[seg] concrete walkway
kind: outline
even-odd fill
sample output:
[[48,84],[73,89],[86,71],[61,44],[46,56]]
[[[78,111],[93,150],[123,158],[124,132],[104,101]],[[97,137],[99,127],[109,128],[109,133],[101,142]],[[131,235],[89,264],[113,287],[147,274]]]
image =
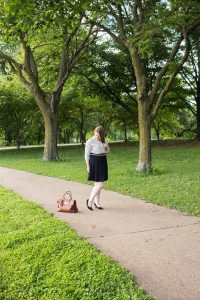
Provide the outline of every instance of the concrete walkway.
[[[49,212],[54,214],[58,218],[65,221],[81,235],[107,255],[112,256],[114,260],[118,262],[136,276],[138,282],[141,287],[157,299],[164,300],[200,300],[200,218],[192,216],[173,210],[154,205],[149,203],[113,192],[104,190],[102,193],[102,206],[106,209],[102,210],[89,211],[85,205],[85,200],[88,196],[92,186],[34,174],[0,167],[0,184],[10,189],[26,198],[34,201],[40,204]],[[75,199],[77,200],[80,213],[76,214],[57,213],[56,208],[56,199],[63,194],[66,190],[71,190]]]

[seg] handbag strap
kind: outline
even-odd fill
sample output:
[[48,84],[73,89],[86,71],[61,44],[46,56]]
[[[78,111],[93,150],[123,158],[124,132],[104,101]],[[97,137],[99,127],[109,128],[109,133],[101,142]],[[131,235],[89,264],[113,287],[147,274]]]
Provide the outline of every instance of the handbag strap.
[[[66,200],[72,200],[72,195],[71,191],[67,191],[63,194],[63,198]],[[68,198],[67,196],[68,194]]]

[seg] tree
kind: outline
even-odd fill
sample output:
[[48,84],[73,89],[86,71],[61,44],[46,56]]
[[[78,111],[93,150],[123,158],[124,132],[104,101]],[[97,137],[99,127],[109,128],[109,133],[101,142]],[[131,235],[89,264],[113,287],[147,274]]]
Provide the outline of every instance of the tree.
[[116,128],[114,129],[119,128],[121,132],[122,130],[124,134],[124,141],[127,142],[128,142],[128,131],[132,130],[133,131],[134,129],[137,130],[137,124],[136,120],[133,119],[133,115],[129,112],[120,107],[115,107],[114,115],[113,120],[113,127]]
[[70,129],[75,129],[71,133],[72,136],[75,131],[78,132],[79,141],[83,144],[85,143],[87,133],[93,130],[96,126],[101,125],[104,127],[106,133],[108,132],[114,116],[115,114],[115,108],[112,102],[102,97],[101,93],[91,92],[91,86],[89,82],[85,77],[78,75],[80,73],[75,73],[75,75],[71,77],[70,81],[68,82],[70,87],[65,90],[61,101],[61,109],[59,113],[59,120],[60,128],[64,128],[64,132],[67,128],[67,130],[70,135]]
[[27,144],[27,136],[32,125],[34,117],[37,112],[37,107],[32,97],[28,91],[24,89],[21,85],[13,81],[7,82],[3,81],[0,90],[0,128],[4,131],[7,144],[12,143],[12,140],[16,144],[17,148],[20,148],[21,144]]
[[[139,160],[137,166],[137,171],[150,171],[152,166],[151,157],[151,130],[152,122],[156,117],[165,97],[171,88],[174,80],[188,58],[190,47],[190,35],[200,24],[200,8],[199,1],[173,0],[169,1],[141,0],[136,0],[132,1],[126,0],[111,1],[105,0],[100,1],[93,1],[92,10],[96,9],[97,16],[93,18],[87,13],[86,18],[90,20],[91,24],[96,25],[106,32],[117,42],[127,48],[131,57],[136,79],[140,143],[139,144]],[[153,76],[149,69],[156,65],[158,71]]]
[[[80,78],[76,76],[73,77],[71,77],[70,84],[70,89],[63,94],[61,105],[61,110],[59,114],[59,118],[63,120],[62,124],[66,129],[70,127],[77,131],[78,133],[80,143],[84,144],[86,140],[86,135],[88,131],[92,129],[95,125],[95,119],[94,115],[98,108],[98,98],[93,98],[85,94],[82,84],[80,82]],[[68,125],[71,124],[71,126]]]
[[84,61],[84,69],[78,65],[77,68],[77,73],[86,78],[88,82],[84,89],[86,93],[94,97],[99,96],[103,99],[102,100],[108,101],[113,103],[113,107],[121,107],[125,111],[132,114],[133,119],[137,119],[137,104],[135,94],[136,96],[136,87],[133,81],[135,82],[135,78],[133,68],[131,68],[131,61],[126,49],[123,48],[123,52],[116,43],[111,40],[105,41],[99,37],[99,40],[91,46],[89,48],[82,58]]
[[186,127],[185,128],[183,122],[180,122],[181,118],[178,116],[184,116],[190,120],[190,115],[195,113],[194,105],[190,102],[191,94],[186,85],[182,80],[181,76],[177,76],[174,82],[173,86],[167,94],[165,98],[165,101],[162,106],[162,110],[158,113],[157,117],[153,120],[152,124],[152,128],[153,128],[159,141],[161,133],[162,137],[171,136],[175,137],[175,131],[184,133],[184,132],[188,131],[188,125],[186,121],[185,123]]
[[14,1],[9,0],[0,2],[0,31],[1,35],[0,48],[0,57],[2,61],[7,63],[12,71],[31,92],[42,114],[45,125],[45,144],[43,158],[45,160],[58,160],[57,143],[57,116],[60,99],[65,83],[70,76],[78,60],[87,47],[97,37],[97,30],[95,25],[88,25],[84,17],[83,13],[87,6],[87,1],[68,1],[62,0],[55,2],[49,0],[39,1],[35,0],[25,1],[18,0]]
[[[189,89],[190,92],[190,102],[194,102],[192,100],[194,100],[196,105],[196,111],[192,110],[193,113],[196,118],[196,136],[199,141],[200,139],[200,37],[198,33],[199,32],[195,32],[193,36],[191,44],[192,44],[192,49],[189,58],[188,63],[184,68],[181,73],[182,76],[184,81],[187,85]],[[193,99],[191,99],[192,96]]]

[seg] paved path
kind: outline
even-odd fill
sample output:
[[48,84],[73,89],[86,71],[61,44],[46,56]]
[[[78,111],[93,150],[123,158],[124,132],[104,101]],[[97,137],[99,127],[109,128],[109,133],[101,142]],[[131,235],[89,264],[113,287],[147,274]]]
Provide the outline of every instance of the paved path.
[[[34,201],[38,203],[51,213],[54,213],[57,218],[64,220],[81,235],[87,238],[90,243],[94,244],[104,253],[113,257],[118,262],[135,275],[140,286],[157,299],[164,300],[200,300],[200,218],[192,216],[173,210],[154,205],[149,203],[113,192],[104,190],[102,193],[102,205],[105,209],[103,211],[97,210],[92,212],[87,209],[85,205],[85,200],[90,192],[92,186],[34,174],[0,167],[0,184],[10,189],[26,198]],[[80,213],[76,214],[57,213],[55,200],[67,190],[71,190],[75,199],[77,200]]]

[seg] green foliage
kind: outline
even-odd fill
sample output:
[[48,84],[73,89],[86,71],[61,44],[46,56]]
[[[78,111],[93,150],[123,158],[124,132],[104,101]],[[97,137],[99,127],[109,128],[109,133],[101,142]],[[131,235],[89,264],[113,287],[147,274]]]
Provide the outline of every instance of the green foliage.
[[102,36],[95,44],[90,47],[88,52],[81,58],[84,63],[84,70],[82,65],[78,65],[77,72],[80,77],[79,85],[82,87],[84,94],[97,99],[101,99],[102,104],[102,108],[107,106],[111,108],[105,110],[110,113],[110,120],[115,120],[118,110],[123,111],[123,115],[129,116],[129,118],[133,120],[137,111],[136,95],[135,78],[131,63],[130,57],[125,49],[119,46],[111,40],[105,40]]
[[81,138],[81,135],[86,136],[87,132],[93,130],[96,126],[100,124],[104,127],[107,132],[113,119],[113,115],[115,114],[111,101],[106,101],[99,95],[89,95],[93,94],[88,91],[89,88],[87,80],[83,77],[78,75],[74,75],[68,82],[68,84],[63,92],[63,94],[60,106],[59,118],[60,130],[68,128],[68,131],[71,127],[73,133],[74,131],[78,132]]
[[136,284],[132,276],[108,257],[103,255],[81,238],[63,222],[57,220],[51,216],[40,207],[30,202],[26,201],[10,191],[4,189],[0,186],[0,206],[1,212],[0,227],[1,237],[0,244],[1,250],[0,273],[0,298],[6,300],[20,300],[24,299],[31,300],[35,299],[48,300],[52,299],[57,300],[99,300],[103,299],[108,300],[127,300],[131,299],[140,300],[150,300],[152,298],[145,294]]
[[7,142],[6,144],[5,138],[5,135],[4,134],[0,134],[0,147],[5,146],[6,146]]
[[180,76],[175,81],[172,89],[168,94],[164,103],[162,109],[158,114],[156,118],[153,122],[152,127],[155,131],[157,136],[164,138],[176,137],[195,138],[196,123],[194,114],[195,110],[195,106],[191,100],[191,91],[187,87],[180,79]]
[[[134,62],[130,56],[130,45],[136,46],[145,67],[146,74],[147,92],[150,92],[158,72],[165,63],[171,52],[172,47],[183,30],[198,19],[200,11],[199,1],[174,0],[164,1],[141,1],[137,8],[139,21],[135,20],[132,7],[137,1],[100,1],[78,0],[74,1],[64,0],[57,1],[47,0],[40,1],[36,0],[1,0],[0,5],[0,27],[1,31],[0,44],[0,50],[13,57],[23,65],[22,72],[28,81],[25,71],[22,39],[31,48],[39,75],[39,86],[45,94],[52,93],[57,85],[62,51],[66,51],[65,60],[73,60],[74,54],[83,41],[88,32],[89,24],[91,20],[99,22],[107,27],[112,33],[122,37],[124,29],[126,43],[121,42],[120,46],[106,35],[99,34],[97,42],[87,51],[75,70],[73,65],[73,73],[86,77],[89,83],[79,79],[74,84],[72,79],[69,93],[65,94],[59,118],[61,131],[69,137],[76,131],[84,137],[94,124],[100,123],[108,129],[113,119],[118,128],[125,128],[126,117],[131,129],[137,129],[137,102],[137,93],[135,75],[133,69]],[[162,77],[154,103],[164,87],[170,75],[183,53],[182,47],[178,54],[167,70],[166,74]],[[164,121],[165,134],[172,131],[165,125],[175,124],[174,119],[164,113],[166,117]],[[2,72],[7,73],[8,64],[1,60],[0,65]],[[43,139],[38,132],[38,128],[33,126],[34,135],[38,135],[39,144]],[[193,119],[190,125],[185,127],[193,130]],[[40,117],[36,116],[33,122],[38,123]],[[184,125],[188,122],[182,122],[181,129],[185,130]],[[187,100],[186,90],[182,95]],[[43,125],[40,124],[39,132],[43,130]],[[196,35],[200,36],[197,28]],[[70,90],[77,89],[75,93]],[[105,105],[102,99],[107,101]],[[66,115],[69,110],[70,116]],[[80,85],[79,90],[76,84]],[[101,106],[105,106],[105,111]],[[124,107],[121,111],[119,107]],[[159,123],[159,118],[155,122]]]
[[66,60],[74,59],[73,55],[82,44],[88,33],[90,27],[83,20],[83,10],[87,8],[90,2],[86,0],[68,1],[62,0],[58,2],[49,0],[37,1],[38,0],[25,1],[17,0],[13,1],[0,1],[0,27],[2,34],[0,40],[0,50],[2,50],[13,57],[17,58],[23,63],[23,56],[24,56],[22,47],[23,41],[31,48],[39,75],[39,83],[42,89],[44,89],[49,92],[55,87],[58,77],[61,60],[62,53],[63,49],[66,49]]
[[42,28],[46,27],[46,28],[50,25],[67,25],[69,30],[73,30],[77,25],[77,17],[79,17],[80,11],[87,8],[90,1],[86,0],[67,1],[63,0],[56,2],[49,0],[45,0],[41,1],[33,0],[28,1],[26,0],[8,0],[0,2],[1,7],[1,11],[4,13],[1,17],[1,23],[6,30],[5,34],[15,34],[19,31],[25,32],[30,31],[30,32],[35,30],[38,31]]
[[[14,143],[17,143],[19,146],[22,142],[24,144],[28,143],[28,134],[32,129],[34,132],[34,126],[32,126],[38,110],[36,105],[31,95],[18,81],[14,80],[6,81],[2,79],[0,89],[0,129],[9,134]],[[34,124],[37,126],[38,128],[38,124]],[[35,134],[33,132],[32,136]]]

